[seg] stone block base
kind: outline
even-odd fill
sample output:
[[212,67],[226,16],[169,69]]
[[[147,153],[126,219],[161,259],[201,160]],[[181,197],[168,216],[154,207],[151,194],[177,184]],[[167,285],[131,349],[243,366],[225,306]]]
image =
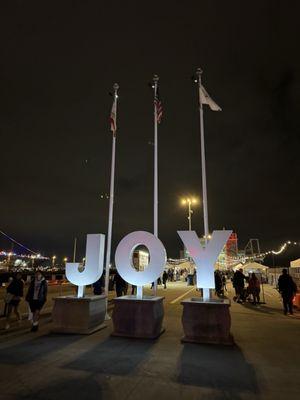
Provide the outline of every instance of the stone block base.
[[231,334],[230,334],[231,320],[229,309],[230,305],[230,301],[226,299],[218,299],[205,302],[200,298],[192,298],[180,302],[183,306],[182,325],[183,325],[184,335],[182,342],[233,345],[233,339]]
[[162,327],[164,312],[163,301],[164,297],[144,296],[143,299],[137,299],[136,296],[123,296],[114,299],[114,307],[112,317],[114,329],[112,335],[117,336],[136,338],[155,339],[165,330]]
[[101,295],[99,296],[87,296],[82,298],[78,298],[73,296],[63,296],[54,298],[54,305],[52,313],[53,325],[52,332],[56,333],[77,334],[90,334],[105,327],[104,322],[106,311],[106,295]]

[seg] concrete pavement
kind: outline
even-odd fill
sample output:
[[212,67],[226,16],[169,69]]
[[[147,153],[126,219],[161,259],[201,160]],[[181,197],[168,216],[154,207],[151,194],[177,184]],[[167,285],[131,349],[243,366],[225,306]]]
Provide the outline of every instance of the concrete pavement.
[[[167,290],[159,289],[159,294],[165,294],[165,324],[166,331],[157,341],[133,340],[110,337],[111,320],[108,328],[89,336],[50,334],[51,322],[48,316],[42,321],[40,330],[37,334],[28,332],[28,325],[7,333],[0,334],[0,399],[72,399],[76,400],[127,399],[193,399],[215,400],[228,399],[233,400],[246,399],[283,399],[287,397],[298,398],[300,391],[300,366],[299,353],[300,316],[288,317],[282,314],[280,300],[277,292],[269,286],[265,287],[265,297],[267,304],[257,308],[252,306],[233,303],[231,308],[232,322],[232,330],[236,345],[232,347],[188,344],[181,344],[180,339],[182,335],[181,318],[182,309],[180,302],[183,298],[197,295],[196,291],[182,283],[171,283]],[[228,297],[232,297],[231,290]]]

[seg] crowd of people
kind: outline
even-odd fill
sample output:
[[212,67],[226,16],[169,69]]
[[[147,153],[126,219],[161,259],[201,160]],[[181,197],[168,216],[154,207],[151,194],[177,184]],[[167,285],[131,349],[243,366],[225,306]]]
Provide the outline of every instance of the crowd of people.
[[[260,302],[260,297],[261,285],[260,281],[254,272],[251,273],[249,277],[246,277],[243,272],[243,269],[238,269],[234,274],[232,279],[232,283],[235,290],[235,294],[234,301],[239,303],[243,303],[247,300],[252,301],[252,304],[259,306]],[[245,287],[245,282],[249,283],[247,287]]]
[[[235,295],[233,299],[237,302],[242,304],[246,301],[251,301],[254,306],[259,306],[260,302],[261,283],[259,279],[253,271],[248,278],[245,276],[242,269],[238,269],[234,274],[232,279],[232,283],[235,290]],[[285,315],[289,314],[293,315],[293,299],[297,292],[297,285],[289,274],[287,269],[283,269],[281,274],[278,280],[277,288],[282,298],[283,306],[283,311]],[[245,286],[247,282],[248,286]]]
[[[251,303],[255,306],[259,307],[261,303],[260,292],[261,294],[261,279],[253,271],[249,276],[245,276],[242,269],[239,269],[232,274],[217,270],[215,272],[215,292],[218,297],[223,297],[227,291],[227,281],[230,277],[235,291],[234,301],[242,304],[247,301]],[[291,276],[288,273],[286,269],[283,269],[282,274],[279,278],[278,283],[278,290],[282,297],[284,310],[285,315],[288,313],[293,314],[293,298],[297,291],[297,287]],[[176,271],[169,269],[163,272],[162,277],[158,279],[158,285],[162,285],[165,290],[167,287],[167,282],[173,282],[175,278],[178,280],[183,276],[185,272],[184,270],[176,272]],[[128,294],[128,283],[116,272],[113,280],[113,284],[115,288],[117,297],[123,296]],[[131,284],[131,295],[136,295],[136,287]],[[177,272],[178,275],[178,279],[174,277]],[[152,282],[152,289],[154,285]]]
[[[249,276],[245,276],[241,268],[232,275],[216,270],[215,273],[215,291],[218,296],[224,296],[227,291],[226,281],[230,278],[235,292],[234,301],[242,304],[247,301],[258,307],[260,304],[261,280],[253,271]],[[30,283],[26,294],[25,299],[28,304],[29,314],[29,318],[32,322],[31,327],[31,331],[37,331],[39,326],[39,321],[40,313],[47,299],[47,282],[41,271],[37,270]],[[24,290],[25,286],[21,273],[17,273],[10,281],[6,289],[5,304],[5,310],[6,322],[5,329],[9,329],[12,315],[14,314],[19,324],[21,324],[22,318],[19,309],[20,302],[24,296]],[[297,287],[293,279],[288,273],[287,269],[283,269],[278,281],[277,288],[282,298],[284,314],[293,314],[293,299],[297,291]],[[163,272],[162,276],[158,280],[158,285],[162,285],[165,290],[167,287],[167,283],[184,277],[185,271],[177,271],[169,269]],[[112,285],[116,292],[117,297],[123,296],[128,294],[128,283],[116,272],[113,278]],[[96,295],[104,294],[104,273],[99,280],[93,284],[93,293]],[[131,285],[131,295],[136,295],[136,286]]]
[[[174,269],[169,268],[163,272],[162,276],[158,278],[157,283],[160,287],[162,284],[164,289],[167,289],[167,282],[173,282],[178,281],[182,279],[185,280],[188,273],[186,269],[178,269],[174,268]],[[136,286],[131,284],[131,291],[129,290],[129,286],[127,282],[121,277],[117,271],[116,271],[112,280],[112,284],[116,292],[116,296],[119,297],[129,294],[134,295],[136,294]],[[154,286],[154,282],[152,282],[151,287],[152,289]],[[95,289],[94,290],[94,294],[96,294]],[[102,292],[102,294],[104,290],[104,286]]]
[[[29,318],[32,322],[31,331],[38,331],[40,313],[47,299],[47,282],[41,272],[37,270],[29,285],[25,299],[28,304],[29,310]],[[19,309],[20,302],[24,296],[24,283],[21,273],[17,273],[10,281],[6,289],[5,304],[5,311],[6,321],[5,328],[6,330],[10,328],[11,315],[14,313],[20,325],[22,321],[22,318]]]

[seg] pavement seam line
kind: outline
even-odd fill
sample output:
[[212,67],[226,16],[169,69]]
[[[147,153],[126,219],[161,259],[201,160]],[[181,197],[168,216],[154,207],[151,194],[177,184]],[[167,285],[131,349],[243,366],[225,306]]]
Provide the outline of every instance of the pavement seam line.
[[194,290],[195,290],[194,286],[193,288],[189,290],[183,294],[171,301],[170,304],[174,304],[186,296],[186,295]]

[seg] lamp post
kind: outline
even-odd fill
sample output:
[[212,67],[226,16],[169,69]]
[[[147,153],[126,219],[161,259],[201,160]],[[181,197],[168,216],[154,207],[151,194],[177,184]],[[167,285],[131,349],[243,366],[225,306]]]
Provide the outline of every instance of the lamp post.
[[56,256],[54,256],[56,255],[52,256],[52,268],[54,268],[55,264]]
[[274,270],[274,275],[275,287],[277,287],[277,273],[275,265],[275,256],[273,251],[271,252],[272,256],[272,263]]
[[189,231],[193,230],[192,229],[192,216],[193,212],[192,208],[192,204],[197,204],[197,199],[195,198],[183,198],[181,202],[183,206],[184,205],[187,205],[188,207],[188,221]]

